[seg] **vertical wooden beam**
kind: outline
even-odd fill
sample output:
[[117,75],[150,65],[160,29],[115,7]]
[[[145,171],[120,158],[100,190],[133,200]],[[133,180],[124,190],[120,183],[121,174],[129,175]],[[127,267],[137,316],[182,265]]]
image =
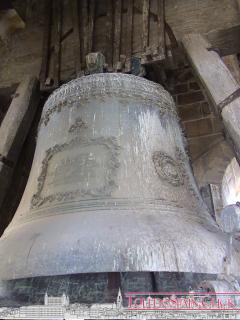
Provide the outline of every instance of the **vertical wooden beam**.
[[39,77],[40,81],[40,86],[42,90],[45,86],[45,82],[48,75],[49,61],[50,48],[51,28],[51,20],[52,4],[52,0],[45,0],[44,19],[43,41],[42,48],[42,59]]
[[75,45],[74,49],[75,51],[75,68],[76,76],[78,76],[81,70],[81,49],[80,32],[80,28],[79,9],[79,0],[72,0],[72,7],[73,25],[73,36]]
[[218,114],[220,114],[227,133],[233,145],[237,160],[240,162],[240,86],[220,57],[217,52],[213,51],[208,41],[199,34],[188,34],[182,40],[183,46],[186,52],[188,58],[200,81],[205,88],[210,99],[213,103]]
[[165,0],[158,0],[158,10],[157,14],[158,24],[158,50],[160,57],[161,55],[163,60],[165,57],[165,49],[166,45],[165,40]]
[[220,187],[218,185],[214,184],[206,184],[208,185],[202,187],[200,191],[203,199],[208,208],[209,211],[211,215],[219,225],[220,222],[220,215],[222,208],[223,210],[223,205],[221,197]]
[[149,44],[149,16],[150,4],[150,0],[143,0],[142,20],[143,24],[142,39],[142,44],[143,52],[145,52]]
[[113,1],[111,0],[106,0],[107,6],[106,11],[107,9],[106,20],[106,52],[105,50],[106,62],[107,62],[109,71],[111,71],[113,64]]
[[88,53],[92,52],[93,48],[93,37],[94,33],[95,15],[95,7],[96,5],[95,0],[89,0],[89,10],[88,33],[89,37],[88,46]]
[[39,103],[39,83],[37,79],[32,77],[26,77],[19,85],[9,108],[0,126],[0,137],[1,135],[0,144],[0,206],[3,200],[11,181],[12,173],[29,130]]
[[62,5],[61,0],[53,0],[53,18],[54,16],[53,23],[54,23],[53,30],[54,51],[53,54],[53,73],[54,87],[58,87],[60,83],[60,73],[61,53],[61,42],[62,22]]
[[88,53],[89,44],[88,39],[89,38],[88,31],[88,0],[82,0],[81,6],[82,12],[81,16],[82,22],[82,28],[81,26],[83,33],[83,51],[82,62],[84,68],[86,64],[86,56]]
[[126,41],[126,60],[127,58],[126,65],[126,72],[129,72],[131,68],[131,64],[132,48],[133,29],[133,12],[134,0],[128,0],[127,3],[127,22]]
[[113,50],[113,63],[114,69],[117,69],[117,65],[120,60],[121,40],[121,35],[122,15],[122,0],[115,0],[114,5],[115,3],[114,14],[114,31]]
[[240,0],[236,0],[237,2],[237,4],[240,11]]

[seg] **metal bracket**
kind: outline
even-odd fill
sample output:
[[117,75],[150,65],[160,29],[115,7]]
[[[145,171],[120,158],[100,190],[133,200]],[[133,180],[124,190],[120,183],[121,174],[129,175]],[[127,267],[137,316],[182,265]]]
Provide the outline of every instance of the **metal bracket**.
[[221,102],[216,106],[219,108],[220,112],[221,114],[224,108],[225,107],[235,100],[240,97],[240,87],[236,90]]

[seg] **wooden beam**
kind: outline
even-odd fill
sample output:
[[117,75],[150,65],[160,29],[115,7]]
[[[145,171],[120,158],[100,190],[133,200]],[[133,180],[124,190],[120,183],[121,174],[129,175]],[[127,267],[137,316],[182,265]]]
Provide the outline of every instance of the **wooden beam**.
[[82,25],[81,25],[83,40],[83,47],[82,54],[83,52],[82,59],[82,67],[84,68],[86,64],[86,56],[88,53],[89,44],[88,39],[88,1],[86,0],[82,0],[81,5],[81,15]]
[[149,44],[149,18],[150,4],[150,0],[143,0],[142,19],[142,24],[143,28],[142,35],[142,49],[144,52],[146,51]]
[[106,7],[107,12],[106,17],[106,44],[105,49],[106,63],[107,61],[109,71],[111,71],[111,70],[113,66],[113,2],[112,0],[108,0],[106,1],[107,5],[107,9]]
[[212,47],[218,49],[221,56],[224,56],[233,54],[240,53],[240,24],[227,28],[216,30],[206,33],[206,37],[211,44]]
[[78,76],[81,70],[81,48],[80,33],[80,29],[79,10],[79,1],[77,0],[73,0],[72,3],[72,7],[73,25],[73,35],[75,47],[74,45],[75,56],[74,54],[75,60],[75,70],[76,76]]
[[54,87],[58,87],[60,83],[60,74],[61,54],[61,42],[62,22],[62,5],[61,0],[53,0],[53,13],[54,17],[53,22],[54,23],[53,30],[54,51],[53,54],[53,75]]
[[0,181],[0,206],[3,200],[11,181],[11,177],[23,145],[34,117],[39,101],[39,83],[36,78],[26,77],[19,85],[16,91],[13,99],[0,127]]
[[[213,0],[202,0],[193,2],[193,0],[173,0],[169,1],[165,1],[165,20],[172,29],[177,40],[180,41],[185,34],[194,33],[200,33],[207,37],[213,47],[216,47],[220,49],[221,55],[227,55],[236,53],[240,53],[240,15],[236,4],[236,0],[223,0],[219,1]],[[149,11],[150,20],[154,21],[157,17],[157,11],[152,5]],[[135,10],[138,14],[142,14],[142,1],[134,1]],[[152,43],[157,43],[158,39],[158,34],[155,30],[151,34]],[[142,28],[142,21],[140,18],[136,25],[137,30],[138,29]],[[214,12],[214,19],[209,19],[209,12]],[[142,48],[140,48],[140,43],[136,46],[136,52],[140,52]]]
[[43,39],[42,50],[42,58],[40,72],[39,76],[41,89],[45,88],[45,82],[48,75],[49,60],[50,48],[51,28],[51,20],[52,4],[52,0],[45,0],[44,19]]
[[88,33],[89,37],[88,46],[88,53],[92,52],[93,48],[93,37],[94,33],[95,15],[95,9],[96,5],[95,0],[89,0],[89,10]]
[[126,41],[126,59],[125,70],[126,72],[130,72],[131,68],[132,47],[133,33],[133,1],[135,0],[128,0],[127,3],[127,22]]
[[165,49],[166,45],[165,40],[165,0],[158,0],[157,18],[158,24],[158,51],[160,55],[164,60],[166,54]]
[[115,70],[117,69],[117,65],[120,60],[121,40],[121,34],[122,14],[122,0],[115,0],[114,5],[115,3],[114,12],[114,30],[113,49],[113,65]]
[[183,37],[182,42],[188,58],[198,78],[206,90],[209,98],[215,107],[216,112],[221,115],[226,131],[232,142],[238,160],[240,163],[240,87],[235,79],[220,57],[215,51],[208,51],[211,46],[209,42],[199,34],[190,34]]
[[240,0],[236,0],[237,2],[237,4],[240,11]]

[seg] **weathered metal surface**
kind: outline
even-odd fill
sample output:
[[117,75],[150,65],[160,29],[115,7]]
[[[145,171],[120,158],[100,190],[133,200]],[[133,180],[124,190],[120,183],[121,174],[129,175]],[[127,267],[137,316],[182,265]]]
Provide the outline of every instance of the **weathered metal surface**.
[[240,232],[240,205],[238,204],[232,204],[234,205],[229,205],[224,208],[221,213],[221,226],[224,231],[224,232],[234,234],[238,232]]
[[[220,273],[227,248],[225,237],[207,212],[197,190],[184,147],[184,143],[173,100],[161,86],[141,78],[123,74],[96,74],[74,80],[54,92],[45,104],[40,125],[35,156],[31,173],[22,201],[13,220],[0,241],[0,278],[8,279],[63,274],[101,272],[156,271],[165,271],[211,273]],[[233,248],[232,263],[232,272],[239,273],[239,258]]]

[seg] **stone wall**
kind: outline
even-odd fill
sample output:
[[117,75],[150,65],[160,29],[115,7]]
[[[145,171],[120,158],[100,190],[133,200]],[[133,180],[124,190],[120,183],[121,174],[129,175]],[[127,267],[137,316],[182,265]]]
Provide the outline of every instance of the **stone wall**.
[[215,114],[213,110],[213,106],[209,103],[204,90],[199,84],[193,74],[192,70],[188,67],[176,71],[171,75],[171,79],[169,86],[169,91],[173,96],[176,103],[183,130],[187,139],[189,154],[192,163],[194,174],[200,188],[210,183],[216,184],[220,186],[224,172],[228,164],[233,157],[233,153],[225,138],[224,131],[221,121]]

